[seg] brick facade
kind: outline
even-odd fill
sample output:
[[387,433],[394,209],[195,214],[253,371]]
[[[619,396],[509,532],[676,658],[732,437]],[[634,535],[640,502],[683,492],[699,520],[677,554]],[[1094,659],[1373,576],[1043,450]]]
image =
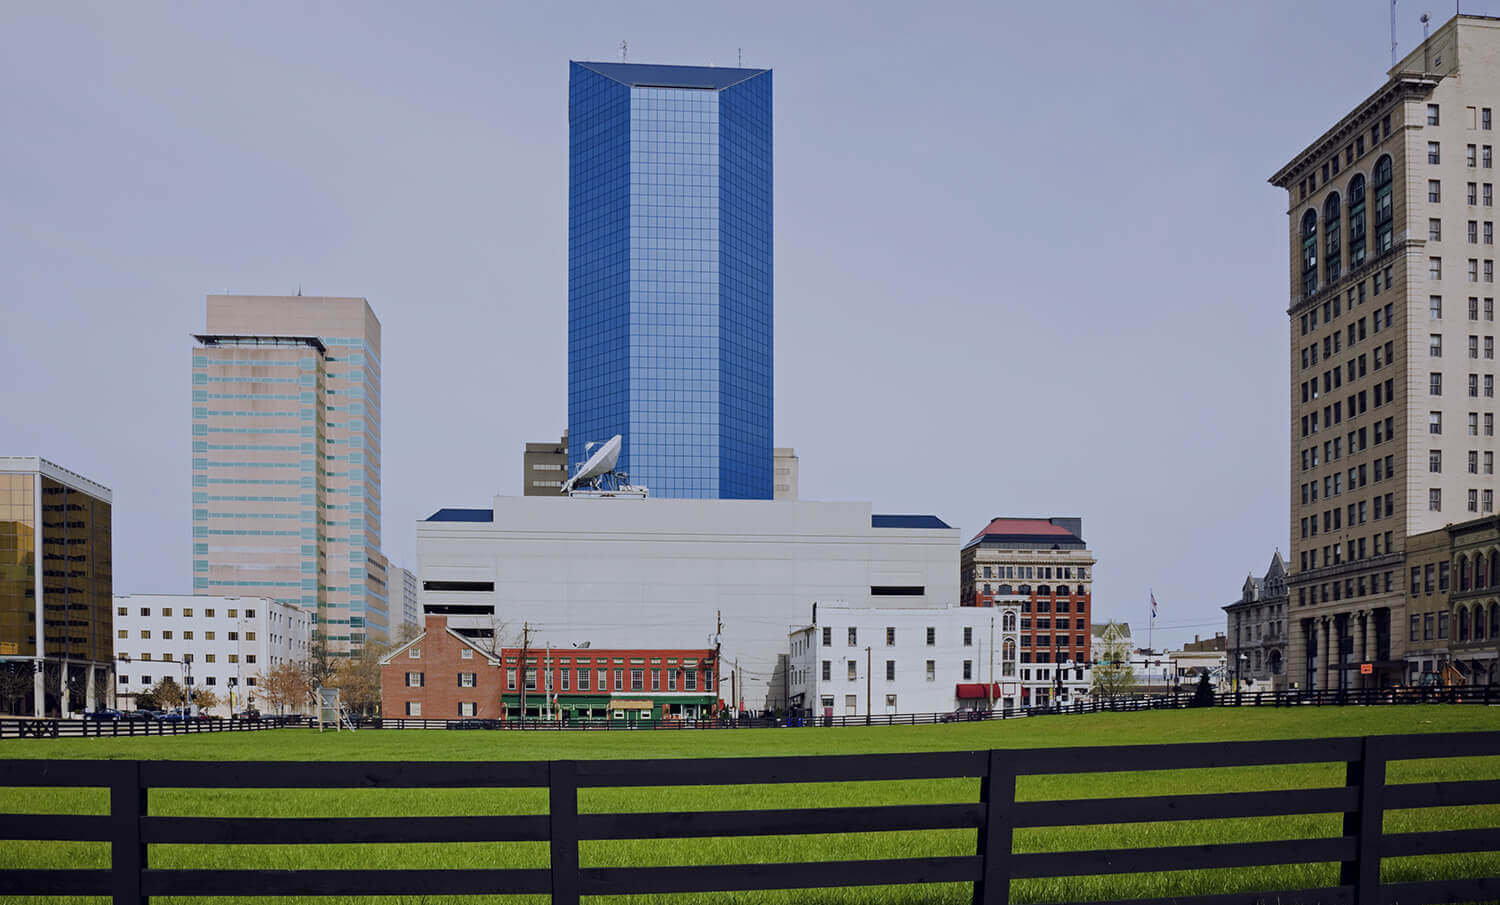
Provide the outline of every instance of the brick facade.
[[[427,615],[424,633],[381,660],[382,716],[433,719],[455,719],[463,716],[496,719],[502,716],[500,699],[504,678],[498,661],[449,628],[447,615]],[[419,678],[421,685],[408,685],[408,674]]]

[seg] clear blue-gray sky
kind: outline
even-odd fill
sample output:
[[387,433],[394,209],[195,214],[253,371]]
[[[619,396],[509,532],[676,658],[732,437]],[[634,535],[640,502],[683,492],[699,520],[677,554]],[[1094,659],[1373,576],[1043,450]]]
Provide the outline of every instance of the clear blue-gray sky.
[[[1223,628],[1221,607],[1287,538],[1288,469],[1285,198],[1265,178],[1381,83],[1390,58],[1386,2],[916,4],[912,3],[4,3],[0,15],[0,454],[42,455],[114,488],[117,592],[190,592],[189,333],[202,328],[207,292],[366,296],[383,322],[384,547],[395,562],[414,563],[414,522],[440,506],[485,506],[494,492],[519,493],[521,444],[556,437],[566,424],[567,60],[617,60],[622,39],[638,62],[743,65],[775,69],[776,443],[797,448],[804,499],[872,499],[878,511],[936,513],[971,536],[993,515],[1080,515],[1097,558],[1097,613],[1144,623],[1148,587],[1162,604],[1157,643]],[[1403,55],[1421,35],[1416,6],[1398,12]],[[1500,2],[1465,0],[1465,12],[1500,13]]]

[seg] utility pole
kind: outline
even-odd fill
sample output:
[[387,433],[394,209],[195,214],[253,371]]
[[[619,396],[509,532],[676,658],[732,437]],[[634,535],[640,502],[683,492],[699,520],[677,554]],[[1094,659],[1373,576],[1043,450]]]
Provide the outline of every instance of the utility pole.
[[988,680],[986,690],[987,706],[989,711],[993,711],[993,673],[994,659],[993,655],[994,645],[994,617],[990,616],[990,621],[989,644],[989,657]]
[[520,716],[523,729],[525,725],[526,707],[526,685],[527,655],[529,647],[529,623],[523,623],[523,637],[518,667],[519,677],[519,688]]
[[717,697],[722,695],[721,643],[722,625],[722,610],[716,610],[716,630],[714,636],[714,661],[715,693]]
[[866,710],[867,724],[869,724],[871,715],[872,673],[871,675],[872,657],[872,647],[866,646],[867,660],[867,693]]
[[739,705],[738,681],[739,675],[738,660],[737,656],[734,661],[733,668],[731,675],[731,700],[730,705],[733,710],[736,719],[738,719],[740,710]]

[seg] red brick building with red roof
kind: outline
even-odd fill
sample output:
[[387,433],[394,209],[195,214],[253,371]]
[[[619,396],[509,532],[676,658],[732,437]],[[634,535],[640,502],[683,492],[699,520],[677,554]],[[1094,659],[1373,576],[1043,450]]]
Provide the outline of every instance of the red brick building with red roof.
[[1031,702],[1040,704],[1056,696],[1059,674],[1070,699],[1080,686],[1086,691],[1086,667],[1091,661],[1092,580],[1095,560],[1082,536],[1082,518],[1001,518],[995,518],[970,540],[961,550],[960,599],[964,606],[1020,605],[1019,643],[1022,684]]

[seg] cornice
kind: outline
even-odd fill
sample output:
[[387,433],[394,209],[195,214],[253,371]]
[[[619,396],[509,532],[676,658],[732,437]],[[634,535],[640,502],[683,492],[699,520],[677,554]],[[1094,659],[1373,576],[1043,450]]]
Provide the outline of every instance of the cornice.
[[1426,97],[1436,85],[1441,77],[1404,73],[1391,79],[1319,138],[1268,179],[1269,184],[1284,188],[1314,166],[1320,158],[1331,150],[1335,150],[1358,132],[1383,109],[1397,101],[1413,97]]

